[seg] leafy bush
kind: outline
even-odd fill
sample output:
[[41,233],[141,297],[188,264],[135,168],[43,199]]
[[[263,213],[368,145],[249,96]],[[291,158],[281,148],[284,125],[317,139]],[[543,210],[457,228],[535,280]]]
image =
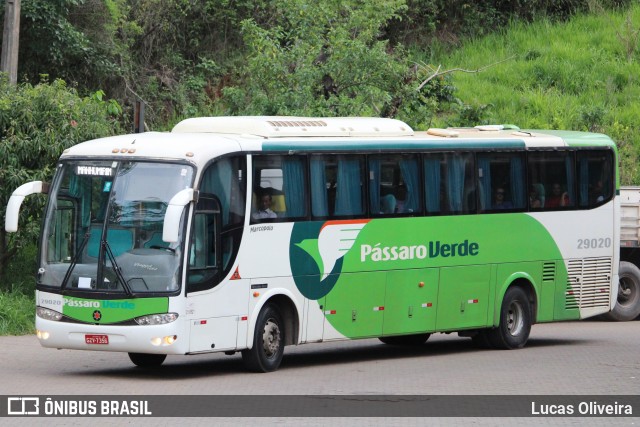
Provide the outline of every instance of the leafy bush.
[[21,293],[28,296],[33,296],[35,289],[35,279],[37,267],[37,259],[38,249],[36,243],[28,243],[23,245],[20,251],[12,258],[10,263],[7,267],[5,277],[8,278],[6,287],[9,292],[17,293]]
[[[54,77],[76,82],[85,85],[94,86],[118,71],[117,58],[109,51],[113,50],[112,34],[116,31],[110,27],[111,21],[109,13],[95,6],[102,6],[102,2],[79,0],[33,0],[22,2],[21,11],[20,52],[19,77],[38,82],[40,73],[45,72]],[[74,21],[74,14],[82,10],[78,15],[98,19],[85,27]],[[103,34],[99,41],[93,35],[97,33]]]
[[457,112],[457,116],[448,123],[449,126],[458,127],[472,127],[478,125],[489,124],[488,114],[492,106],[483,104],[479,105],[473,105],[465,104],[459,101],[459,102],[455,104],[455,111]]
[[320,2],[309,0],[288,1],[279,0],[275,2],[277,12],[270,27],[262,27],[254,20],[245,20],[242,27],[247,49],[247,62],[234,79],[234,83],[224,88],[221,101],[229,114],[336,116],[377,116],[402,118],[412,124],[418,121],[428,120],[435,110],[437,99],[428,92],[437,89],[441,82],[435,81],[419,90],[420,69],[410,62],[406,51],[400,46],[392,46],[386,41],[380,38],[386,25],[405,8],[402,0],[335,0]]
[[[82,141],[118,133],[120,129],[117,120],[121,110],[117,102],[104,100],[104,94],[101,90],[88,97],[79,97],[75,89],[68,87],[62,79],[33,85],[27,83],[14,87],[9,85],[5,77],[0,82],[0,217],[5,217],[6,204],[13,190],[26,182],[35,180],[50,181],[58,158],[64,149]],[[21,249],[36,241],[45,198],[34,196],[26,198],[22,205],[20,220],[20,232],[13,234],[6,234],[4,227],[0,227],[0,282],[6,287],[7,279],[5,274],[9,261]]]

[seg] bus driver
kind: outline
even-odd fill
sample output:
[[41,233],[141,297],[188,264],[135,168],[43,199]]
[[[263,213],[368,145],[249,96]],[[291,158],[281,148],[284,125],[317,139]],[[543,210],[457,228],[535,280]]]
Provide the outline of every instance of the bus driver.
[[277,214],[270,209],[271,205],[272,199],[271,195],[267,194],[262,194],[260,197],[260,201],[258,210],[252,215],[255,220],[264,219],[268,219],[277,218]]

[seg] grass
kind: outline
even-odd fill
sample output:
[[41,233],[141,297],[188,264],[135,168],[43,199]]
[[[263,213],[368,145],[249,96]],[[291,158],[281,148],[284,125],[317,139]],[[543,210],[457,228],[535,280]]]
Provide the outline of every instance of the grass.
[[[541,21],[530,24],[514,23],[499,33],[468,42],[451,53],[434,53],[429,62],[441,65],[443,70],[460,68],[473,71],[491,64],[497,64],[477,73],[454,72],[451,76],[453,85],[457,88],[455,94],[465,109],[478,112],[482,123],[513,123],[523,128],[583,130],[606,133],[616,140],[621,154],[621,175],[623,184],[640,183],[640,174],[636,165],[640,156],[640,136],[638,118],[640,114],[640,48],[634,34],[640,27],[640,5],[635,4],[629,10],[576,16],[568,22],[556,23]],[[445,112],[434,120],[433,126],[468,125],[458,107]]]
[[35,277],[37,250],[36,245],[28,245],[18,254],[10,265],[6,277],[11,282],[8,287],[0,289],[0,336],[11,335],[21,335],[34,333],[35,329],[34,323],[35,317]]
[[0,292],[0,336],[11,335],[22,335],[34,333],[35,300],[33,296],[26,295],[20,292]]

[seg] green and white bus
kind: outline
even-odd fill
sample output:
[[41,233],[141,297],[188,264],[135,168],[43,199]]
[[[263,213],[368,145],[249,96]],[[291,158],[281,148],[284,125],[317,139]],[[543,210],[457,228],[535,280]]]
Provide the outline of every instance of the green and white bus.
[[75,145],[62,153],[51,185],[33,181],[18,188],[8,202],[6,231],[17,230],[20,203],[29,193],[48,192],[37,270],[37,335],[43,347],[127,352],[136,366],[160,365],[167,355],[240,351],[248,369],[271,372],[280,366],[285,346],[333,340],[376,338],[387,344],[422,344],[434,332],[456,332],[485,347],[509,349],[524,347],[534,323],[582,319],[611,311],[617,296],[620,237],[617,156],[614,142],[602,134],[561,131],[525,131],[509,126],[415,131],[399,120],[372,118],[218,117],[186,119],[167,133],[152,132],[99,139]]

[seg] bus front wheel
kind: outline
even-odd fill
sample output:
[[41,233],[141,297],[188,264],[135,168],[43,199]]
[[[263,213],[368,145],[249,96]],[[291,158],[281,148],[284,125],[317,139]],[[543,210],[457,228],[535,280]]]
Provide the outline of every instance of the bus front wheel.
[[128,353],[130,359],[136,366],[146,368],[155,367],[159,366],[163,363],[167,356],[163,354],[157,354],[135,353]]
[[521,287],[511,287],[505,293],[501,307],[500,316],[500,321],[498,327],[486,331],[487,338],[493,348],[500,349],[513,349],[522,348],[526,343],[530,333],[532,322],[531,306],[526,292]]
[[269,372],[277,370],[283,358],[285,333],[282,317],[276,306],[272,304],[268,304],[263,307],[258,316],[253,341],[253,347],[242,351],[242,358],[245,366],[248,370],[256,372]]

